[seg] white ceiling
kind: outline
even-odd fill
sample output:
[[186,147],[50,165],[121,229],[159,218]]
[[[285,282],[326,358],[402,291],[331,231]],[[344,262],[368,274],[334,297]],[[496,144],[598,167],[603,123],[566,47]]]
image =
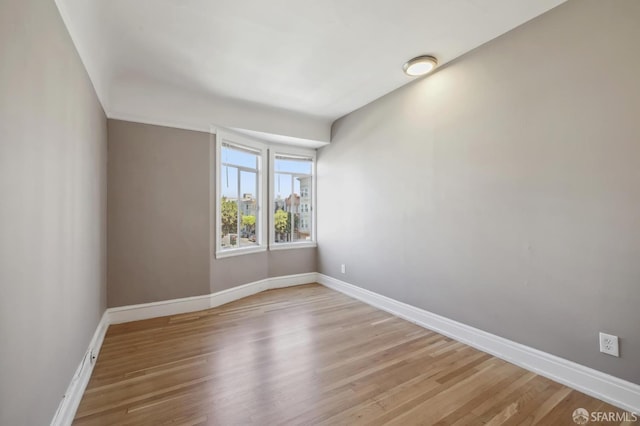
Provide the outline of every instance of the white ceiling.
[[[434,54],[442,65],[560,4],[562,0],[187,0],[56,0],[108,116],[141,121],[179,123],[188,128],[204,128],[211,124],[221,124],[248,130],[328,142],[328,130],[332,121],[411,81],[402,71],[402,64],[412,57],[422,54]],[[287,124],[271,122],[271,126],[253,121],[251,114],[258,116],[268,110],[283,112],[287,120],[306,120],[326,130],[291,129]],[[244,123],[232,119],[235,113],[226,113],[221,106],[229,102],[252,109]],[[190,105],[188,114],[175,104]]]

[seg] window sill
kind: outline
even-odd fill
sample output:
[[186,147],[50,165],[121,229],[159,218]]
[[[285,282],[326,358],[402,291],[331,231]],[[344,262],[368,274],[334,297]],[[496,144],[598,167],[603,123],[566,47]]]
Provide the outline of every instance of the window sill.
[[236,256],[264,252],[268,249],[264,246],[260,246],[258,247],[251,247],[216,251],[216,255],[214,256],[218,259]]
[[282,243],[274,244],[270,245],[269,250],[273,251],[282,250],[296,249],[303,248],[313,248],[317,247],[317,242],[300,242],[298,243]]

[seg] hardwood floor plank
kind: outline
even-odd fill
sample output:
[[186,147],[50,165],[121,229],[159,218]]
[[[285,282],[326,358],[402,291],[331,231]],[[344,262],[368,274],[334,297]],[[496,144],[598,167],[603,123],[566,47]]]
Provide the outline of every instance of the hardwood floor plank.
[[76,414],[75,425],[296,425],[413,424],[444,425],[573,424],[572,411],[580,406],[590,410],[620,411],[604,403],[446,337],[420,327],[316,284],[268,291],[209,310],[109,326],[95,369]]

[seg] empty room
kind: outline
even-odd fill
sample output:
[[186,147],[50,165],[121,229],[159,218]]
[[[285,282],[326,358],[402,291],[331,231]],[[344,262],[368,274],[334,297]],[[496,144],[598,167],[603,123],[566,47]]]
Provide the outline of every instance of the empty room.
[[0,7],[0,426],[138,425],[640,425],[640,0],[350,0],[346,1],[114,0],[1,0]]

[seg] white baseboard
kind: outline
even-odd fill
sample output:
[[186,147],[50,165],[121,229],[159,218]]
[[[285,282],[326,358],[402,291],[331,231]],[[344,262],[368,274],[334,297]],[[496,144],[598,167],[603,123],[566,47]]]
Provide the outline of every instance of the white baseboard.
[[283,288],[288,287],[312,283],[316,283],[318,279],[318,274],[315,272],[311,273],[307,273],[292,275],[270,278],[270,282],[269,289]]
[[91,375],[95,361],[91,359],[92,353],[97,357],[109,324],[113,324],[197,311],[219,306],[267,290],[317,282],[401,318],[449,337],[592,396],[634,413],[640,413],[640,386],[567,360],[532,348],[378,294],[316,272],[265,279],[206,295],[106,309],[87,350],[50,425],[55,426],[66,426],[71,424]]
[[287,287],[316,282],[318,273],[305,273],[264,279],[206,295],[197,296],[149,303],[112,308],[107,309],[109,317],[109,324],[114,324],[198,311],[216,307],[270,289]]
[[105,311],[102,316],[100,321],[89,344],[88,349],[84,355],[60,403],[51,423],[52,426],[64,426],[71,425],[80,402],[90,378],[107,330],[109,325],[108,313]]
[[635,384],[567,360],[512,341],[421,309],[372,292],[323,274],[318,274],[318,282],[329,288],[333,289],[411,322],[434,331],[505,360],[511,363],[631,412],[640,413],[640,385]]
[[87,350],[72,379],[51,423],[52,426],[66,426],[71,425],[89,380],[107,330],[110,324],[114,324],[198,311],[215,307],[267,290],[317,282],[318,273],[310,273],[291,275],[264,279],[211,294],[142,304],[111,308],[105,310]]
[[207,309],[210,307],[209,302],[210,295],[203,295],[170,300],[118,307],[108,308],[106,312],[109,318],[109,324],[115,324],[159,317]]

